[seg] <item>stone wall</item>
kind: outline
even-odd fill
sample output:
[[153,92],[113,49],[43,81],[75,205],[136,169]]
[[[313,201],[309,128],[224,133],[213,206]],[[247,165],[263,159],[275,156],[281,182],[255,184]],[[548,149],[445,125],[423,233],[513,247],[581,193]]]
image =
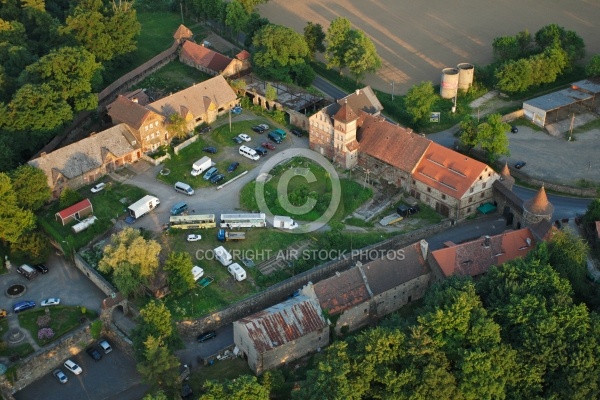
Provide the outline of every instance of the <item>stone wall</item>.
[[108,296],[112,294],[117,292],[117,290],[93,268],[78,254],[74,254],[74,263],[77,268],[93,283]]
[[12,385],[7,381],[1,383],[9,383],[11,392],[15,393],[50,372],[63,363],[65,359],[69,358],[85,349],[90,344],[94,341],[90,333],[89,323],[66,336],[34,353],[17,364],[16,374],[16,378]]
[[516,119],[520,118],[524,116],[524,109],[520,109],[511,113],[503,115],[501,119],[502,122],[507,122],[507,123]]
[[140,158],[150,163],[151,164],[156,166],[162,163],[166,160],[171,158],[169,153],[168,155],[168,153],[163,156],[155,159],[145,154],[142,154]]
[[179,154],[179,150],[180,151],[186,147],[197,141],[199,137],[198,135],[194,135],[194,136],[190,138],[176,146],[173,147],[174,152],[177,156]]
[[183,338],[194,338],[199,332],[218,328],[231,323],[241,318],[269,307],[286,299],[289,295],[309,282],[314,283],[334,275],[336,271],[341,272],[355,265],[357,261],[364,263],[371,261],[369,257],[369,250],[388,250],[401,248],[449,228],[452,224],[450,220],[445,220],[438,224],[397,236],[357,251],[353,255],[349,254],[344,258],[331,261],[311,269],[279,283],[261,292],[213,313],[206,315],[194,320],[177,321],[177,327]]

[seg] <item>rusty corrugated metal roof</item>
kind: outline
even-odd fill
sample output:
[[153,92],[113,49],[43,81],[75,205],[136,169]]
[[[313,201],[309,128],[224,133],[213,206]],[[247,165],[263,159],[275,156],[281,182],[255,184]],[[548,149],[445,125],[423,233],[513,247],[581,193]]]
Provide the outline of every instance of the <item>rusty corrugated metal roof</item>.
[[327,323],[322,315],[321,309],[316,301],[305,296],[299,296],[249,316],[236,321],[246,329],[251,340],[258,353],[263,353],[289,342],[296,340],[307,334],[327,327]]

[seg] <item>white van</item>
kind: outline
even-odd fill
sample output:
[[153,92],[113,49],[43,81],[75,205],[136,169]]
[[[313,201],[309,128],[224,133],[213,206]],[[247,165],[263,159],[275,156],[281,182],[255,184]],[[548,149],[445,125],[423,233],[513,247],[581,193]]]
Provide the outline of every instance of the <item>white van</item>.
[[246,273],[244,269],[237,263],[234,263],[228,266],[228,270],[231,274],[237,281],[241,281],[245,279],[246,279]]
[[174,186],[174,188],[176,191],[187,195],[190,196],[194,194],[194,190],[191,187],[191,186],[185,183],[181,182],[177,182]]
[[259,160],[261,158],[260,157],[255,150],[247,146],[243,145],[239,148],[239,154],[244,156],[255,161]]

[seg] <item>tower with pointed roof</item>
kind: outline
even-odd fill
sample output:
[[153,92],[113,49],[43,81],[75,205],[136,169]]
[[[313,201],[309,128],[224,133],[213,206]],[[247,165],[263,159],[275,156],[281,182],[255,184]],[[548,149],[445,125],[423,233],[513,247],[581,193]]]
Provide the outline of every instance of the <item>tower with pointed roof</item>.
[[334,123],[334,136],[333,141],[335,158],[334,161],[345,168],[349,169],[354,167],[358,160],[358,144],[356,137],[358,126],[358,115],[348,103],[346,99],[338,111],[333,117]]
[[538,191],[534,197],[528,200],[523,203],[523,216],[526,226],[531,226],[537,224],[543,220],[550,221],[555,207],[548,201],[544,186],[542,186]]
[[499,179],[502,184],[510,190],[512,191],[513,186],[515,182],[515,180],[511,175],[507,163],[505,163],[505,165],[500,173],[500,177]]

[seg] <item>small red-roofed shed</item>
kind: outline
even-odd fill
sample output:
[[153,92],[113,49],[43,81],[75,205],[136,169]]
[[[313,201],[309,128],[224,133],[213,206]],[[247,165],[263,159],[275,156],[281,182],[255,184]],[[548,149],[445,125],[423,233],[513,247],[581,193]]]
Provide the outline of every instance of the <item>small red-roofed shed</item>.
[[93,213],[93,208],[91,203],[89,199],[86,199],[56,213],[56,219],[61,221],[63,226],[75,220],[80,221],[84,217],[88,215]]

